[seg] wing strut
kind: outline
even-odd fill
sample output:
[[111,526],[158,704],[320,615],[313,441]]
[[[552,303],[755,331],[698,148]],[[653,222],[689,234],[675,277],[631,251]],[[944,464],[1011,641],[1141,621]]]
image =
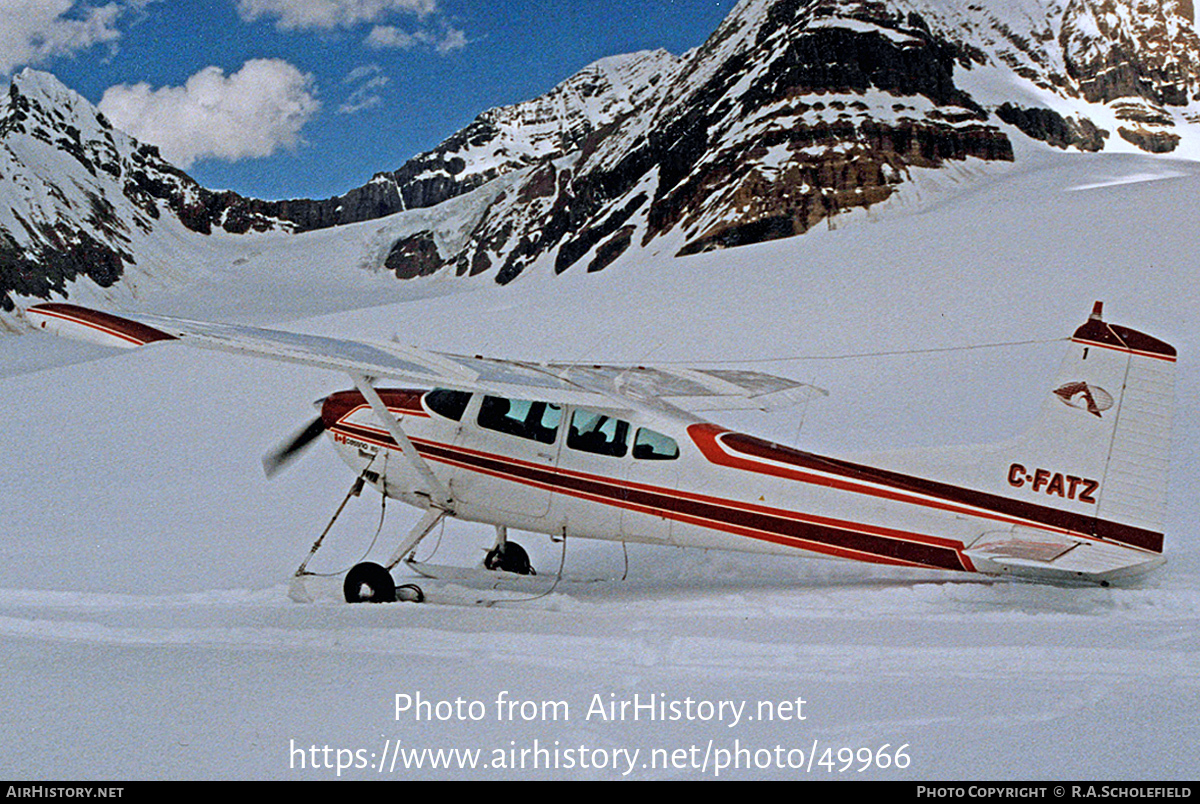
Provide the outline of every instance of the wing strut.
[[378,418],[396,442],[401,452],[427,484],[435,506],[445,511],[452,511],[452,500],[449,490],[436,476],[401,427],[396,417],[392,415],[368,379],[363,375],[351,372],[349,375],[362,395],[367,400]]

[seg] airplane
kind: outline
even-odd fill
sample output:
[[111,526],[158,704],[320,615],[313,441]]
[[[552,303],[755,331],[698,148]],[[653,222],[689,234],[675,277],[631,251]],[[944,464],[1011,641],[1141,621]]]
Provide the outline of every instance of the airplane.
[[416,545],[447,517],[493,526],[497,539],[483,562],[488,572],[532,574],[527,552],[506,536],[509,529],[546,534],[557,540],[581,538],[853,560],[876,564],[1015,577],[1041,582],[1108,585],[1161,566],[1176,350],[1152,336],[1104,321],[1102,302],[1072,335],[1057,380],[1046,391],[1034,424],[1022,437],[995,445],[900,451],[867,462],[818,455],[727,429],[699,416],[711,411],[776,410],[822,395],[824,391],[790,379],[742,369],[523,362],[144,314],[117,315],[64,302],[47,302],[26,308],[25,316],[36,328],[113,347],[142,348],[169,341],[345,372],[355,386],[321,399],[319,417],[263,461],[269,475],[283,467],[324,432],[362,485],[423,511],[386,564],[360,562],[347,573],[343,589],[347,602],[412,599],[399,592],[392,573],[402,561],[411,562]]

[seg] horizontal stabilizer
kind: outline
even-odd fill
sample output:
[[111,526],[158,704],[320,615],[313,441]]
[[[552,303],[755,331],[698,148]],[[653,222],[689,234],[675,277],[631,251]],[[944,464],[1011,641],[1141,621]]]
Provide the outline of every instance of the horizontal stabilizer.
[[1064,582],[1077,581],[1103,583],[1144,574],[1166,562],[1161,555],[1110,543],[1074,538],[1069,535],[1016,526],[1012,530],[986,533],[974,541],[964,552],[978,571],[995,574],[1007,574],[1039,580]]

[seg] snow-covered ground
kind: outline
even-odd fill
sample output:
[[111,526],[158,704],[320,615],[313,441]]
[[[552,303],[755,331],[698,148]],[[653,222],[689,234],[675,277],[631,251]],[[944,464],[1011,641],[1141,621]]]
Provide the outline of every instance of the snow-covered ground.
[[[117,301],[137,309],[278,324],[313,332],[402,341],[441,350],[555,360],[732,361],[814,382],[832,393],[804,409],[724,420],[760,434],[832,454],[1011,437],[1031,419],[1069,336],[1099,299],[1108,318],[1171,341],[1181,353],[1166,566],[1136,584],[1111,588],[1067,588],[846,564],[630,546],[628,575],[619,545],[568,543],[567,573],[599,581],[508,589],[428,582],[425,589],[445,605],[346,606],[336,580],[315,584],[316,603],[292,604],[286,583],[353,479],[325,445],[273,482],[263,479],[258,456],[312,415],[311,401],[347,384],[342,376],[167,345],[115,354],[35,335],[0,337],[4,410],[0,470],[0,775],[12,778],[335,778],[376,778],[712,778],[727,778],[1193,778],[1200,725],[1200,516],[1194,504],[1200,429],[1193,415],[1200,339],[1195,201],[1200,195],[1200,165],[1129,155],[1033,154],[1009,166],[967,166],[921,177],[886,209],[857,214],[801,238],[675,260],[669,244],[627,254],[599,275],[532,269],[508,287],[441,276],[405,284],[363,272],[360,257],[396,219],[296,237],[264,236],[210,240],[203,283],[148,289]],[[381,517],[378,496],[355,499],[311,568],[341,570],[367,552]],[[441,564],[477,563],[491,532],[454,522],[418,551]],[[442,768],[402,769],[408,750],[479,749],[478,768]],[[371,555],[385,558],[417,514],[391,504]],[[554,575],[562,549],[543,537],[518,535],[544,576]],[[670,719],[603,717],[635,697]],[[397,699],[445,704],[397,713]],[[1002,342],[1025,345],[912,353]],[[180,260],[197,259],[182,239]]]

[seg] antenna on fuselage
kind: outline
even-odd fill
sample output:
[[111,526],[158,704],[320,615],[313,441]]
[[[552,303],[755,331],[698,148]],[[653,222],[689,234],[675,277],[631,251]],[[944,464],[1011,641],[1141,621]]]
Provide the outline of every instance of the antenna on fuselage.
[[[812,395],[806,395],[800,410],[800,415],[795,434],[792,441],[792,444],[799,445],[801,432],[806,419],[807,410],[812,400]],[[817,388],[815,374],[814,374],[809,384],[812,387]]]

